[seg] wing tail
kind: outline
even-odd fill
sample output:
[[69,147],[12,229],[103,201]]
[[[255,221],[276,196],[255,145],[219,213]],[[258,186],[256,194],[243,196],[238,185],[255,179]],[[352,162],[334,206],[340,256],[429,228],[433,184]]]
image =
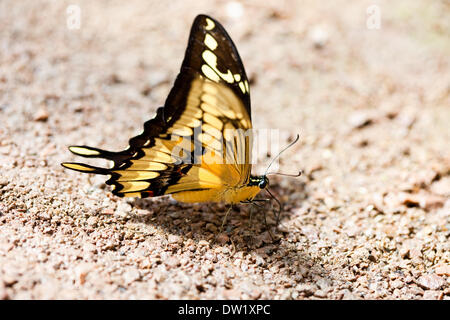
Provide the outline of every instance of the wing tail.
[[130,152],[128,152],[128,149],[121,152],[112,152],[104,150],[97,148],[86,146],[70,146],[69,149],[73,154],[84,157],[89,158],[101,158],[114,161],[115,163],[120,162],[126,159],[130,158]]
[[110,169],[107,169],[93,166],[81,163],[71,162],[65,162],[61,163],[61,165],[66,168],[77,171],[85,173],[89,173],[98,174],[104,175],[111,174],[111,173]]

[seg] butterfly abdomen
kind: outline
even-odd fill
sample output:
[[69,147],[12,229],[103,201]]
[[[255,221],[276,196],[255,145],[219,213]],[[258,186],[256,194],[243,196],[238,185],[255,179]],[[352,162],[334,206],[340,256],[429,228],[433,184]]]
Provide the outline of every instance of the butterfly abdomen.
[[195,191],[188,191],[172,194],[172,197],[176,200],[182,202],[190,203],[205,202],[219,202],[231,204],[237,204],[243,201],[251,200],[262,190],[256,186],[245,186],[243,187],[229,187],[221,189],[211,189]]

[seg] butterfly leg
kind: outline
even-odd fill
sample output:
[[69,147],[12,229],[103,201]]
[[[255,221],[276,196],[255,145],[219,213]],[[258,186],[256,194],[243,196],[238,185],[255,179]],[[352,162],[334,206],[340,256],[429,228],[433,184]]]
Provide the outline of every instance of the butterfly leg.
[[254,208],[253,205],[253,203],[250,207],[249,220],[249,227],[253,226],[252,225],[252,221],[253,209]]
[[233,206],[234,205],[230,205],[230,206],[226,213],[221,225],[219,233],[222,233],[223,231],[223,227],[226,221],[228,215],[231,210],[232,210]]
[[[276,201],[278,205],[278,212],[276,215],[274,212],[274,215],[276,219],[276,227],[278,227],[279,222],[281,215],[282,210],[283,212],[283,206],[279,200],[270,192],[268,188],[265,189],[272,199]],[[273,208],[273,203],[272,205],[272,210]]]
[[[259,208],[263,208],[263,205],[257,204],[261,202],[267,202],[272,200],[270,199],[264,198],[266,199],[256,199],[244,201],[240,202],[244,204],[251,204],[250,211],[249,227],[250,226],[253,224],[251,223],[253,211],[254,206],[258,207]],[[264,217],[266,229],[267,229],[273,241],[273,239],[274,239],[270,231],[266,218],[266,211],[264,211]]]
[[254,206],[254,204],[255,206],[254,201],[248,200],[244,200],[246,201],[241,201],[241,204],[250,204],[249,221],[249,227],[253,226],[252,225],[252,219]]
[[[263,206],[256,203],[260,202],[264,202],[271,201],[271,199],[254,199],[250,201],[244,201],[240,203],[248,203],[252,205],[250,209],[252,214],[252,210],[253,206],[258,206],[256,207],[262,208]],[[275,241],[275,239],[273,235],[267,222],[267,213],[265,209],[264,211],[264,218],[265,226],[273,242]],[[277,219],[277,226],[278,224],[278,219],[279,215],[280,214],[276,215]],[[251,213],[250,215],[250,221],[251,219]],[[273,209],[273,204],[272,207]]]
[[[267,221],[267,212],[268,211],[264,210],[264,220],[265,226],[271,238],[272,242],[275,242],[276,240],[272,233],[270,229],[270,227]],[[253,204],[259,207],[261,207],[261,206],[256,204],[256,201],[260,202],[262,201],[266,202],[267,201],[271,201],[271,199],[257,199],[252,201],[254,201],[254,203]],[[278,222],[279,214],[276,215],[277,219],[276,226],[278,226]],[[271,207],[273,210],[273,203],[271,203]]]
[[256,203],[261,202],[266,202],[271,200],[269,199],[255,199],[249,202],[251,205],[250,209],[249,226],[252,226],[252,218],[253,210],[255,206],[259,208],[263,208],[263,206]]
[[265,226],[271,238],[272,242],[276,241],[275,240],[275,239],[271,231],[270,232],[270,228],[267,222],[267,216],[266,218],[267,214],[265,210],[264,212],[264,216]]

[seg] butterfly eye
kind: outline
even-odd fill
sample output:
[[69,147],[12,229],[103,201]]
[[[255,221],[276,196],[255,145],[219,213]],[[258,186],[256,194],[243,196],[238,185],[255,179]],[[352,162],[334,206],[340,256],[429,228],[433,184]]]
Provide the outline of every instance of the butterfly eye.
[[258,183],[258,187],[261,189],[263,189],[267,186],[268,180],[265,176],[263,180],[262,180]]

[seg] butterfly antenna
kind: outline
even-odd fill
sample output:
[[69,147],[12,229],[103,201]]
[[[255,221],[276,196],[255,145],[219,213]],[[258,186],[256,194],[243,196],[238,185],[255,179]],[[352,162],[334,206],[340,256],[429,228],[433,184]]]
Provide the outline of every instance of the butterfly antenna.
[[298,174],[289,174],[277,172],[268,173],[265,175],[279,175],[293,177],[298,177],[302,175],[303,173],[303,172],[301,169]]
[[299,134],[297,134],[296,139],[287,146],[282,150],[279,152],[277,156],[273,159],[272,160],[266,170],[264,175],[267,175],[267,173],[269,169],[274,162],[275,160],[279,158],[281,154],[293,145],[299,140]]

